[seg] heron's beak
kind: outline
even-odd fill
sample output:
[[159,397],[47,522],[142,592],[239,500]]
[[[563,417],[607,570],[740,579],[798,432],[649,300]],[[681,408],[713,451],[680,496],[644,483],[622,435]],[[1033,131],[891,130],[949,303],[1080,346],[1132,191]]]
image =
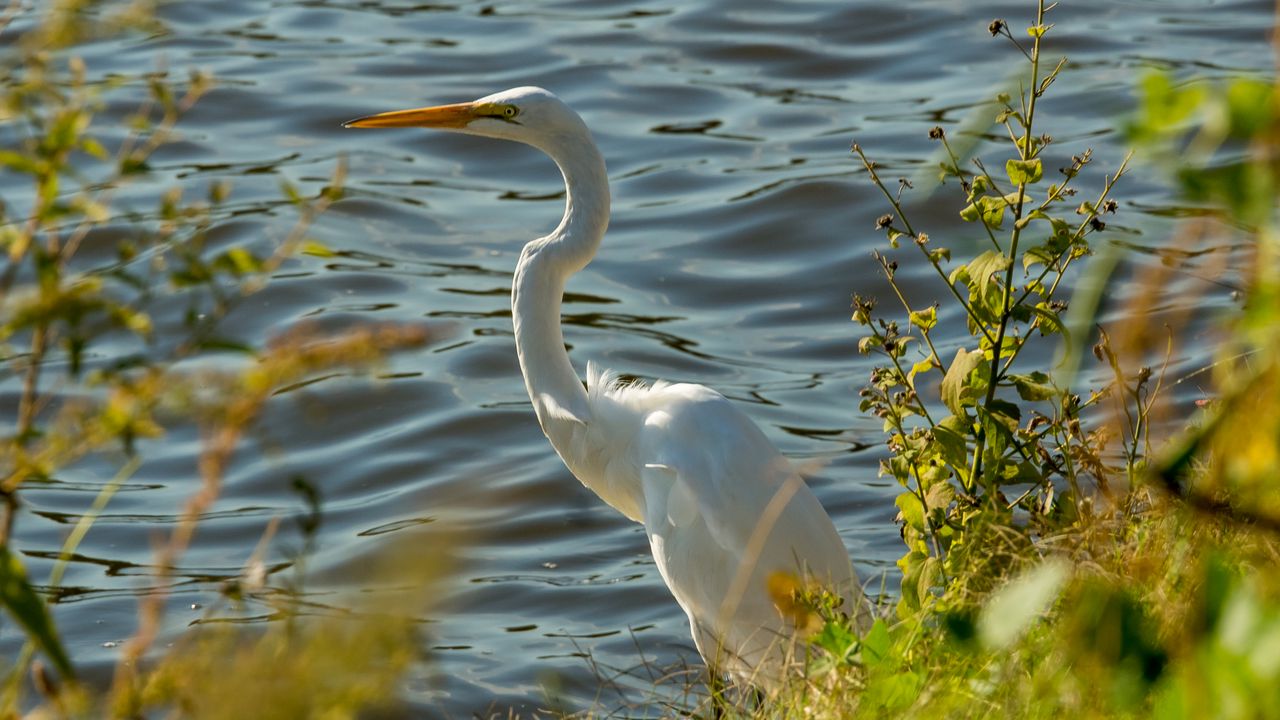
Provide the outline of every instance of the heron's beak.
[[392,128],[413,127],[436,128],[461,128],[480,116],[477,103],[459,103],[454,104],[381,113],[355,119],[342,124],[347,128]]

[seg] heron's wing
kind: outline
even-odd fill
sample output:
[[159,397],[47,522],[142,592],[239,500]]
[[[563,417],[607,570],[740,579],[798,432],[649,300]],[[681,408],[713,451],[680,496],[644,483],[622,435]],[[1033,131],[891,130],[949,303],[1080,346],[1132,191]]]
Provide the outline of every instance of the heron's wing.
[[635,449],[642,466],[640,475],[644,498],[644,521],[658,569],[694,625],[710,629],[724,642],[724,648],[750,667],[789,630],[768,592],[768,577],[775,572],[812,576],[845,591],[853,575],[848,555],[827,514],[790,464],[746,416],[720,395],[700,386],[668,386],[660,403],[656,397],[636,438]]

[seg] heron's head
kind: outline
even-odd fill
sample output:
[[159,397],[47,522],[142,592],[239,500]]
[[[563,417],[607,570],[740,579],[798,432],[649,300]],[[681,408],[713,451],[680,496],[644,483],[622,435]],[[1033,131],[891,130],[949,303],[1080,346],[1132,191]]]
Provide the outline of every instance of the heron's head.
[[582,119],[553,93],[539,87],[521,87],[503,91],[469,102],[388,112],[363,117],[343,123],[347,128],[392,128],[415,127],[431,128],[518,141],[544,149],[549,145],[587,133]]

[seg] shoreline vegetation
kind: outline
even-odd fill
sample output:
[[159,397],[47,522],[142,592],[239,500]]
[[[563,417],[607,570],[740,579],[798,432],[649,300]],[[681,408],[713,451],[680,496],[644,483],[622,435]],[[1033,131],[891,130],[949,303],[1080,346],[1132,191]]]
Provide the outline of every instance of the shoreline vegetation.
[[[1043,98],[1069,79],[1067,60],[1052,54],[1054,4],[1031,3],[1028,22],[993,20],[988,32],[1020,66],[1013,90],[990,99],[990,126],[977,131],[921,128],[922,148],[936,147],[937,202],[950,203],[982,248],[964,257],[947,230],[932,234],[914,219],[912,182],[888,176],[871,147],[852,150],[887,206],[874,225],[888,243],[872,256],[891,292],[853,298],[861,351],[877,358],[858,410],[881,418],[889,452],[880,473],[900,483],[901,588],[868,633],[857,633],[836,603],[794,582],[773,588],[776,602],[811,634],[794,682],[765,698],[736,688],[710,695],[700,678],[688,681],[681,708],[655,702],[655,713],[751,718],[942,717],[1280,718],[1280,274],[1275,198],[1280,185],[1280,98],[1272,75],[1204,81],[1157,70],[1135,81],[1137,98],[1125,130],[1134,152],[1119,158],[1095,158],[1089,147],[1065,147],[1046,133]],[[0,462],[0,609],[28,639],[21,653],[0,663],[0,717],[353,717],[396,708],[396,693],[423,646],[414,627],[448,566],[388,546],[385,566],[369,575],[416,588],[385,608],[353,599],[346,612],[311,605],[302,597],[309,540],[292,561],[291,593],[267,587],[263,553],[279,527],[274,520],[246,542],[244,572],[224,585],[224,602],[167,650],[156,647],[167,597],[162,582],[197,538],[199,519],[218,496],[228,461],[275,393],[327,370],[368,371],[390,352],[423,347],[435,340],[423,326],[367,325],[337,334],[299,326],[257,349],[226,336],[219,322],[296,253],[328,253],[306,230],[343,192],[343,165],[316,196],[282,184],[281,199],[296,209],[297,223],[267,253],[208,241],[230,191],[223,183],[168,189],[144,219],[118,218],[112,201],[118,190],[151,170],[148,162],[216,79],[159,70],[93,83],[73,47],[96,36],[148,28],[155,22],[146,4],[55,0],[37,14],[15,2],[0,12],[0,32],[15,40],[0,51],[0,113],[7,128],[0,169],[30,179],[30,192],[0,204],[0,337],[9,371],[22,380],[21,402],[5,415]],[[197,429],[201,442],[198,476],[179,520],[157,546],[155,590],[140,597],[137,627],[109,684],[82,683],[48,607],[81,540],[142,461],[136,447],[181,426]],[[1119,251],[1106,226],[1122,218],[1125,175],[1137,167],[1169,177],[1178,201],[1196,209],[1165,244],[1174,251],[1191,251],[1226,233],[1247,247],[1239,310],[1223,317],[1197,408],[1175,403],[1166,367],[1186,340],[1173,324],[1101,321],[1102,297],[1123,298],[1129,318],[1146,318],[1168,293],[1168,268],[1156,265],[1124,278],[1113,273]],[[26,569],[15,524],[25,491],[88,457],[118,469],[70,532],[48,578]],[[894,280],[898,268],[913,263],[937,275],[939,302],[919,301]],[[250,597],[273,610],[273,621],[244,633],[217,613]],[[119,226],[111,264],[86,268],[75,256],[88,240]],[[306,539],[324,522],[318,490],[301,480],[294,488],[313,513],[300,523]],[[189,307],[184,327],[156,329],[149,308],[179,302]],[[138,98],[137,108],[117,126],[99,120],[108,99]],[[936,331],[942,317],[960,317],[966,330],[961,343]],[[106,340],[131,351],[104,359],[90,350]],[[1105,370],[1109,383],[1083,388],[1085,368]],[[219,370],[193,370],[192,360],[217,353]],[[1057,351],[1052,369],[1027,360]],[[594,716],[589,707],[550,714]]]

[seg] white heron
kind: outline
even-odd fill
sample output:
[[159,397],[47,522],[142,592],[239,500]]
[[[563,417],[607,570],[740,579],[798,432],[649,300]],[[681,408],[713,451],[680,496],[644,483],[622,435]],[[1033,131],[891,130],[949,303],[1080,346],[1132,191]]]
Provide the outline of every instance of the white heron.
[[610,194],[605,162],[581,117],[550,91],[521,86],[471,102],[382,113],[346,122],[348,128],[433,128],[524,143],[543,151],[557,163],[566,184],[566,210],[557,228],[525,245],[514,273],[512,304],[516,349],[526,387],[541,428],[572,473],[590,490],[631,520],[643,523],[658,571],[688,618],[696,647],[710,667],[759,686],[775,686],[798,645],[796,615],[779,606],[769,584],[779,576],[818,583],[846,600],[844,607],[864,627],[870,615],[847,552],[829,516],[797,472],[751,420],[718,392],[696,384],[628,384],[588,363],[586,388],[571,365],[561,332],[561,302],[567,279],[590,263],[600,244],[610,218]]

